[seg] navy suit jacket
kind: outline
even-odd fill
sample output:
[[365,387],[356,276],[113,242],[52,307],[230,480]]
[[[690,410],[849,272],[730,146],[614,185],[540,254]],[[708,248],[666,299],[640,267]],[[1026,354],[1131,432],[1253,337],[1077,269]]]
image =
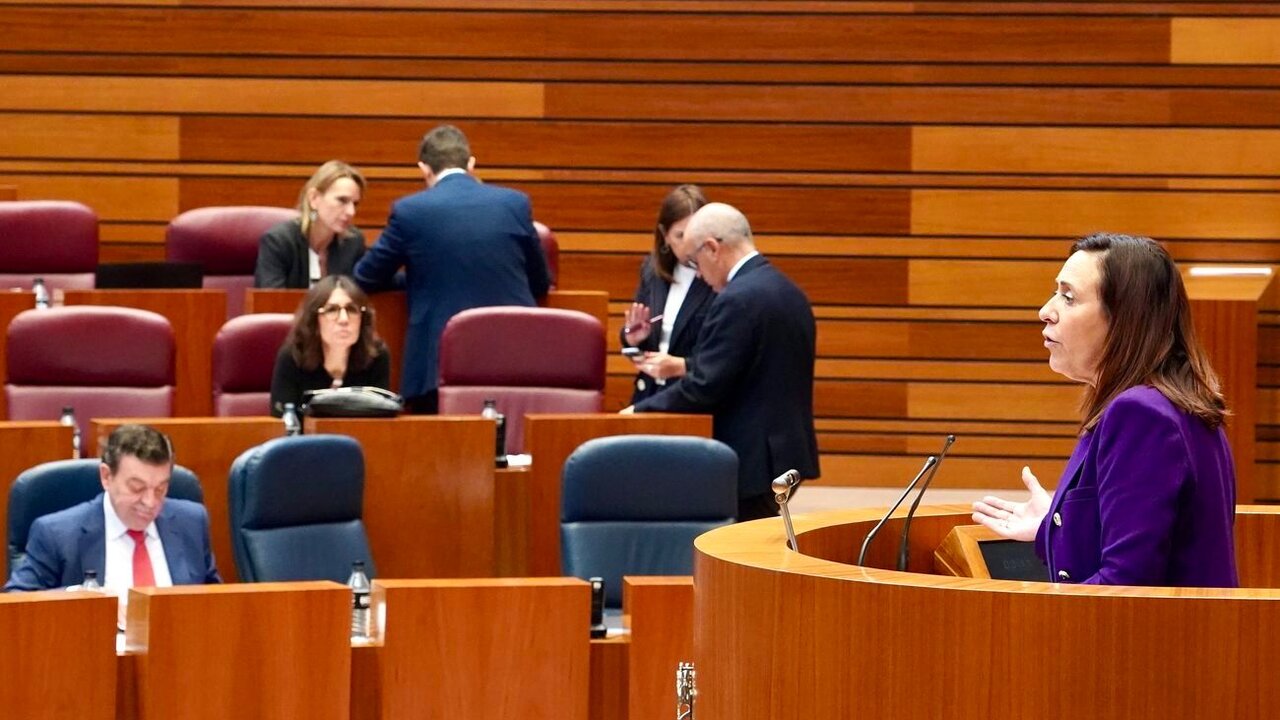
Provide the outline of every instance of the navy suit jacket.
[[[686,372],[692,360],[690,356],[707,312],[715,294],[708,285],[699,278],[695,278],[678,310],[668,349],[668,354],[686,359]],[[640,283],[635,294],[635,302],[647,305],[653,315],[664,312],[671,285],[662,279],[652,268],[652,257],[646,257],[641,268]],[[661,391],[665,386],[658,385],[653,378],[638,372],[631,404],[635,404]],[[648,337],[636,346],[647,351],[658,351],[661,337],[661,327],[656,324]],[[626,347],[625,328],[620,332],[621,344]]]
[[408,398],[421,397],[438,387],[439,339],[448,320],[462,310],[488,306],[535,306],[535,298],[546,294],[550,284],[546,262],[533,224],[529,199],[521,192],[481,183],[467,174],[453,174],[442,179],[433,187],[395,201],[383,233],[355,267],[355,279],[367,292],[391,288],[398,268],[404,266],[409,315],[404,350],[401,394]]
[[751,258],[711,303],[693,350],[691,368],[685,376],[656,395],[637,404],[635,411],[709,413],[713,415],[714,437],[732,447],[739,456],[739,493],[744,498],[770,493],[770,480],[789,469],[796,468],[804,479],[817,477],[820,471],[813,415],[813,386],[816,345],[816,323],[806,295],[762,256]]
[[[105,526],[103,495],[99,494],[96,498],[55,513],[38,518],[31,526],[25,556],[14,569],[4,588],[4,592],[44,590],[70,586],[81,583],[86,570],[95,570],[100,579],[105,579]],[[211,548],[208,514],[203,505],[190,501],[168,498],[155,522],[161,540],[173,585],[221,583]]]

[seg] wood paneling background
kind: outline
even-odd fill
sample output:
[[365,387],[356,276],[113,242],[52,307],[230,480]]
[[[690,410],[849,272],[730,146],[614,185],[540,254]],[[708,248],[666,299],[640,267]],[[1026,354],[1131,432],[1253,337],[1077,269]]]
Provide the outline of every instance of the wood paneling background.
[[[336,0],[197,0],[24,3],[0,0],[6,21],[0,44],[0,179],[25,198],[60,197],[86,201],[101,213],[104,260],[161,258],[164,224],[181,210],[212,204],[291,205],[304,178],[322,161],[336,156],[362,167],[372,183],[357,219],[373,241],[393,199],[421,187],[414,163],[420,134],[437,122],[455,122],[471,135],[482,178],[524,190],[561,241],[562,289],[608,289],[617,331],[661,197],[675,183],[692,182],[748,213],[763,249],[808,292],[819,319],[818,411],[825,483],[898,484],[948,431],[961,435],[939,483],[954,486],[1018,486],[1017,468],[1025,461],[1052,483],[1071,448],[1079,390],[1048,371],[1035,317],[1072,238],[1101,228],[1162,238],[1181,261],[1277,263],[1280,246],[1280,7],[1268,2],[847,2],[823,0],[368,0],[357,9]],[[1261,317],[1258,470],[1263,495],[1280,498],[1280,308],[1267,307]],[[610,361],[609,406],[621,407],[629,395],[629,363]]]

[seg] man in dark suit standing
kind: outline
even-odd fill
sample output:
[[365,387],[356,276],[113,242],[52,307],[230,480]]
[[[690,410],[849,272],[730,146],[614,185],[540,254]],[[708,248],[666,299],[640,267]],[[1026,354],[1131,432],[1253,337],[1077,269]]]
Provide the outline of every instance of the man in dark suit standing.
[[25,557],[16,564],[4,590],[33,591],[81,584],[86,571],[94,570],[105,589],[126,599],[129,587],[221,583],[211,548],[208,514],[201,503],[166,498],[173,466],[173,454],[168,438],[150,426],[124,424],[110,434],[99,470],[104,492],[88,502],[37,519],[31,527]]
[[470,308],[501,305],[530,306],[548,291],[551,279],[532,220],[528,196],[514,190],[480,183],[470,174],[476,164],[465,135],[455,126],[443,125],[432,129],[421,141],[418,163],[428,188],[394,202],[382,235],[355,267],[355,279],[368,292],[392,288],[398,268],[404,267],[410,319],[406,332],[401,391],[415,412],[435,413],[440,337],[447,322],[454,314]]
[[716,292],[687,365],[686,375],[663,391],[636,404],[633,411],[707,413],[713,415],[714,437],[732,447],[739,456],[739,521],[777,515],[770,483],[773,478],[794,467],[806,479],[820,475],[813,415],[813,388],[816,334],[814,315],[804,293],[756,251],[747,219],[739,210],[719,202],[706,205],[693,215],[675,252]]

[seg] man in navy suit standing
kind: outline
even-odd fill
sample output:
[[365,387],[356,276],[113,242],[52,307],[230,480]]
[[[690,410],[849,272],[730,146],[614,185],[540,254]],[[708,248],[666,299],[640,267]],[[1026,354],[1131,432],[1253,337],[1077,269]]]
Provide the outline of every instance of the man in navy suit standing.
[[675,250],[681,261],[692,267],[717,294],[708,311],[687,364],[686,375],[661,392],[634,405],[634,412],[679,412],[712,414],[714,437],[732,447],[739,456],[739,521],[776,515],[778,511],[771,489],[771,479],[793,468],[805,479],[820,475],[813,411],[813,387],[816,341],[815,317],[805,294],[756,250],[747,218],[733,206],[713,202],[696,211]]
[[95,571],[104,588],[125,598],[129,587],[221,583],[211,548],[208,514],[202,504],[178,499],[166,499],[173,465],[173,452],[167,436],[146,425],[122,425],[110,434],[99,471],[104,493],[77,506],[36,519],[30,530],[25,557],[15,566],[4,590],[34,591],[81,584],[86,571]]
[[355,279],[368,292],[393,288],[397,270],[403,267],[408,300],[409,319],[405,341],[401,392],[414,412],[435,413],[438,376],[439,341],[445,325],[453,315],[470,308],[505,305],[534,306],[536,298],[545,295],[551,285],[546,262],[533,224],[529,198],[519,191],[481,183],[470,174],[476,166],[466,136],[455,126],[439,125],[421,140],[418,163],[428,188],[395,202],[381,236],[355,267]]

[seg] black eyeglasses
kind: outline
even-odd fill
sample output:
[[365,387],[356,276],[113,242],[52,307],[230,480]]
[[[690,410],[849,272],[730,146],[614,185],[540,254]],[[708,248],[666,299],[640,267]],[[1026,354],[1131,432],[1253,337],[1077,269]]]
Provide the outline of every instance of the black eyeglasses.
[[366,312],[367,308],[363,306],[358,306],[352,303],[342,305],[334,304],[327,304],[318,308],[317,313],[322,317],[324,317],[336,319],[340,317],[339,313],[344,312],[349,316],[361,316]]
[[708,241],[705,240],[699,244],[690,256],[681,263],[686,267],[696,271],[698,268],[697,257],[706,246],[707,248]]

